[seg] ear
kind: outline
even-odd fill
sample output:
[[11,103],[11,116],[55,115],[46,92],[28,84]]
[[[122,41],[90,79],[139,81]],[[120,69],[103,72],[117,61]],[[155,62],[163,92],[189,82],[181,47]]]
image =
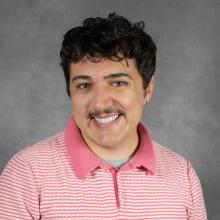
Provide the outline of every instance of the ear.
[[152,96],[154,90],[154,86],[155,76],[153,75],[150,80],[146,88],[145,89],[145,93],[144,97],[145,99],[145,103],[148,104],[149,103]]

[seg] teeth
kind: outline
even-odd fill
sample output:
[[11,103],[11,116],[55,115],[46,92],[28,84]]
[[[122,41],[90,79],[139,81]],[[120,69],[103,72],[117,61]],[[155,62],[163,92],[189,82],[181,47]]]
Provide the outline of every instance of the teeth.
[[98,122],[101,123],[105,124],[103,123],[108,123],[113,121],[117,119],[119,116],[120,115],[115,115],[113,116],[112,116],[104,118],[99,118],[95,117],[94,119]]

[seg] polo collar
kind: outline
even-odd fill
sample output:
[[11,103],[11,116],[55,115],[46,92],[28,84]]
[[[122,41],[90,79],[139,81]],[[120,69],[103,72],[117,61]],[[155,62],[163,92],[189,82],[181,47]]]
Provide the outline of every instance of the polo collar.
[[[77,176],[81,179],[85,178],[89,173],[99,168],[107,170],[111,169],[113,167],[109,164],[108,164],[98,157],[91,151],[82,137],[79,129],[75,122],[74,117],[71,117],[69,121],[65,130],[65,145],[69,154],[72,166]],[[131,160],[120,168],[123,170],[127,170],[137,168],[143,169],[149,171],[152,176],[155,172],[155,158],[154,151],[151,138],[146,128],[140,123],[138,125],[138,131],[140,139],[139,147],[137,151]]]

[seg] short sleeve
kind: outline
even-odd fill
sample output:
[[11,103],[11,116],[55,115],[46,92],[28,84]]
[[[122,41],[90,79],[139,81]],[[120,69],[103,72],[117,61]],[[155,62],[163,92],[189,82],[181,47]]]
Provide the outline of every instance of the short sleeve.
[[188,174],[190,185],[190,191],[192,204],[189,210],[189,220],[207,220],[207,216],[205,204],[202,190],[201,186],[200,181],[195,171],[190,162],[188,162]]
[[35,220],[40,219],[39,203],[40,203],[38,190],[37,189],[33,173],[29,164],[24,160],[20,154],[15,154],[9,162],[3,171],[0,177],[0,219],[9,220],[28,220],[32,219]]

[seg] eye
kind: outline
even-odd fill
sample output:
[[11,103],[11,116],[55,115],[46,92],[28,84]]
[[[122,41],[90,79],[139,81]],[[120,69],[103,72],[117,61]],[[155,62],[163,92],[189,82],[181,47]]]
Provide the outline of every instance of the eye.
[[91,84],[89,83],[81,83],[76,86],[78,89],[87,89],[91,87]]
[[119,80],[112,82],[112,86],[119,87],[126,86],[128,83],[124,81],[120,80]]

